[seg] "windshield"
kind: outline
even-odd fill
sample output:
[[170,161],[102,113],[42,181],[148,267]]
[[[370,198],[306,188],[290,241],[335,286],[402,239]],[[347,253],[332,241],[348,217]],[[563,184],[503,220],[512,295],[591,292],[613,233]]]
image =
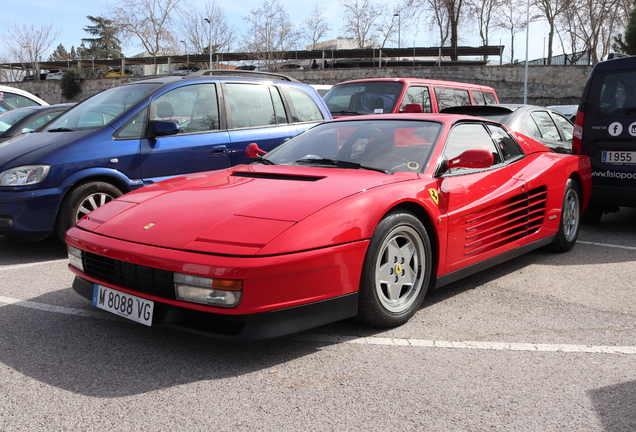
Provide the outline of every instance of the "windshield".
[[423,171],[436,144],[443,127],[440,123],[432,121],[400,120],[391,120],[328,122],[317,126],[294,138],[276,149],[265,155],[265,159],[279,165],[316,166],[333,166],[341,168],[358,168],[378,170],[392,174],[396,172],[419,172]]
[[133,85],[128,85],[109,89],[94,96],[73,108],[62,115],[47,128],[49,131],[58,129],[67,130],[79,130],[96,129],[107,125],[144,97],[156,89],[161,84],[151,83],[140,83]]
[[390,113],[394,111],[394,108],[404,84],[397,82],[371,81],[336,85],[323,97],[332,115],[336,116],[370,114]]
[[0,133],[6,131],[15,124],[31,113],[33,111],[30,109],[22,109],[18,110],[9,111],[1,115],[0,116]]

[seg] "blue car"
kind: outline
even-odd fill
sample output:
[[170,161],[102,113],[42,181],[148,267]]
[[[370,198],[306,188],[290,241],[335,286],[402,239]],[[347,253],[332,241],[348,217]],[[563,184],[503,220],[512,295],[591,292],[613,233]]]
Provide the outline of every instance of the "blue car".
[[89,212],[123,194],[148,184],[178,175],[219,169],[251,161],[244,155],[247,145],[255,141],[262,150],[268,151],[313,125],[332,118],[322,99],[314,89],[298,82],[265,76],[214,76],[199,72],[197,77],[167,77],[144,80],[109,89],[90,98],[61,115],[42,132],[26,135],[0,144],[0,235],[38,239],[55,233],[62,238],[66,230]]

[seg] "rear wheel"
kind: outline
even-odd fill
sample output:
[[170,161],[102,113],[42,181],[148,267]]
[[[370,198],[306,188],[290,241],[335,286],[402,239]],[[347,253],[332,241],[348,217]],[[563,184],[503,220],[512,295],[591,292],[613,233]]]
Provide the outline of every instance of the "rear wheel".
[[359,320],[367,324],[378,327],[390,327],[404,324],[417,312],[424,298],[430,280],[432,267],[432,257],[430,241],[425,228],[415,216],[409,213],[393,213],[381,220],[374,232],[365,258],[359,293]]
[[73,226],[83,217],[90,212],[122,195],[122,192],[114,186],[105,182],[95,181],[82,184],[76,187],[69,192],[62,202],[56,223],[56,233],[63,242],[66,231]]
[[566,184],[561,214],[559,230],[552,244],[552,250],[559,252],[565,252],[570,250],[576,242],[578,235],[581,218],[581,214],[580,193],[578,185],[570,178]]

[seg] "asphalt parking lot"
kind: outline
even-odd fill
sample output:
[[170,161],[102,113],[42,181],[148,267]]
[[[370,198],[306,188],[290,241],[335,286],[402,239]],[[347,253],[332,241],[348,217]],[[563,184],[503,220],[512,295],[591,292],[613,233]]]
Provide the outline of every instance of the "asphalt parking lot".
[[423,307],[410,322],[399,328],[381,331],[344,321],[280,339],[250,343],[227,342],[134,323],[95,309],[71,289],[72,275],[67,269],[65,247],[53,240],[36,243],[22,242],[0,237],[0,431],[492,431],[636,431],[636,209],[626,209],[604,217],[597,226],[583,226],[577,245],[567,254],[554,254],[541,249],[428,294]]

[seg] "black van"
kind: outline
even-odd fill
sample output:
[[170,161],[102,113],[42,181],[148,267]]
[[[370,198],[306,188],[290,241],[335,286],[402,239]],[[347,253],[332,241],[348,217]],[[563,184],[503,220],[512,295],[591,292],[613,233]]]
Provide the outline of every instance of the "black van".
[[593,189],[591,200],[583,217],[583,221],[589,223],[597,223],[603,214],[616,211],[621,207],[636,207],[636,56],[608,60],[597,63],[594,67],[585,86],[576,117],[572,143],[573,153],[591,156]]

